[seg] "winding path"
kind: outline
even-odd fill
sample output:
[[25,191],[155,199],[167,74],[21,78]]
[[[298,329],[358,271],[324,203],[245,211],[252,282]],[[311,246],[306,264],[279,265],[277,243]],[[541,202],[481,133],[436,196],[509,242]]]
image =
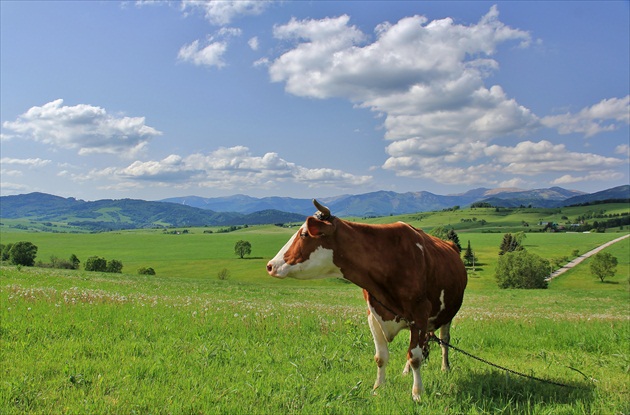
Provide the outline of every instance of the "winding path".
[[594,249],[576,258],[563,266],[559,269],[555,271],[547,278],[544,280],[549,281],[567,271],[580,263],[591,256],[594,255],[609,246],[626,238],[630,237],[630,233],[620,237],[601,245]]

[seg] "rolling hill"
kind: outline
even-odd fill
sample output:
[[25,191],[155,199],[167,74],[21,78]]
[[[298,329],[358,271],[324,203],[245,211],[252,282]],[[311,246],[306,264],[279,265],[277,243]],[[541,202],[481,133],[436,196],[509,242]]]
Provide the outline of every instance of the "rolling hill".
[[[100,231],[154,227],[228,226],[299,222],[315,211],[310,199],[279,197],[256,198],[244,195],[216,198],[189,197],[164,199],[160,201],[148,201],[133,199],[86,201],[40,193],[32,193],[21,195],[0,197],[0,217],[4,219],[23,219],[29,221],[59,223],[72,227],[93,231]],[[424,191],[401,193],[381,191],[357,195],[347,195],[318,199],[338,216],[374,217],[443,210],[456,206],[464,207],[476,202],[485,202],[498,207],[559,207],[607,200],[626,201],[630,200],[630,186],[625,185],[590,194],[556,187],[545,189],[524,190],[516,189],[473,189],[465,193],[443,196]]]
[[303,215],[269,209],[248,214],[232,212],[217,212],[210,210],[169,203],[129,199],[113,200],[107,199],[89,202],[70,198],[64,198],[43,193],[32,193],[24,195],[0,197],[0,216],[4,219],[28,219],[43,222],[57,222],[94,231],[143,228],[161,226],[183,227],[190,226],[226,226],[293,222],[305,220]]
[[[456,206],[466,206],[478,201],[487,201],[495,206],[506,207],[520,206],[547,207],[556,207],[568,198],[587,195],[583,192],[555,187],[547,189],[524,190],[511,188],[497,189],[478,188],[456,195],[437,195],[426,191],[399,193],[388,191],[380,191],[356,195],[344,195],[331,198],[318,198],[319,201],[326,205],[338,216],[382,216],[447,209]],[[278,197],[255,198],[243,195],[237,195],[228,197],[212,198],[203,198],[195,196],[170,198],[160,201],[220,211],[230,211],[244,213],[250,213],[264,209],[273,209],[309,215],[313,213],[314,209],[310,199],[301,199]]]

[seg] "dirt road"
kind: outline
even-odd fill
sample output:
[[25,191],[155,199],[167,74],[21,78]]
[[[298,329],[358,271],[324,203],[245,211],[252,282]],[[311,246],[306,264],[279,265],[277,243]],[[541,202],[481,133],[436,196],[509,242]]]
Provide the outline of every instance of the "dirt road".
[[630,237],[630,233],[623,236],[618,238],[617,238],[602,245],[576,258],[565,265],[561,268],[553,272],[545,281],[549,281],[567,271],[580,263],[591,256],[599,252],[605,248],[613,244],[626,238]]

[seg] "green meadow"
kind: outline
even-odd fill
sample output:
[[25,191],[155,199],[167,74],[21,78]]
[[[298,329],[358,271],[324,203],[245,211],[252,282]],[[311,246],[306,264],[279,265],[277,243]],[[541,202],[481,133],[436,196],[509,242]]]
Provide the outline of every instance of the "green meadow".
[[[269,226],[255,226],[229,233],[204,233],[207,228],[190,229],[186,234],[166,234],[159,230],[128,231],[96,234],[73,234],[1,230],[2,244],[26,240],[38,245],[38,259],[47,262],[52,255],[63,259],[75,254],[83,261],[92,254],[124,262],[123,274],[8,266],[0,266],[0,414],[73,414],[404,414],[630,414],[630,239],[626,239],[606,249],[619,259],[616,276],[603,283],[589,273],[589,260],[550,282],[547,290],[500,290],[494,281],[494,270],[503,231],[522,228],[523,219],[537,225],[543,213],[533,211],[528,219],[464,210],[402,219],[425,229],[450,223],[460,227],[467,215],[487,214],[487,225],[501,231],[493,233],[474,227],[458,229],[461,245],[470,240],[479,262],[470,275],[465,301],[452,329],[452,344],[473,354],[515,370],[572,386],[563,387],[520,378],[451,351],[451,373],[440,372],[440,348],[433,344],[430,358],[422,368],[425,393],[420,404],[411,401],[411,378],[402,376],[408,339],[404,331],[392,343],[387,385],[372,393],[376,372],[373,347],[360,288],[338,280],[300,281],[271,279],[265,272],[265,264],[296,230]],[[546,258],[570,257],[575,249],[581,254],[628,231],[610,228],[606,233],[526,233],[525,248]],[[250,241],[253,251],[249,259],[238,259],[233,246],[240,239]],[[157,276],[136,275],[137,267],[153,266]],[[220,281],[216,275],[224,267],[230,271],[230,279]],[[365,221],[397,220],[401,218],[376,218]]]

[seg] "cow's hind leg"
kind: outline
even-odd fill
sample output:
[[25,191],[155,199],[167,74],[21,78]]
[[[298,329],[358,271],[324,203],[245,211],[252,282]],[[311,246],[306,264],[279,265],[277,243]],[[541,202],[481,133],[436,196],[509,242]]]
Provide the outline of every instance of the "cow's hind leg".
[[[441,342],[440,346],[442,350],[442,371],[450,371],[449,354],[449,350],[448,346]],[[450,330],[451,322],[444,324],[440,329],[440,337],[441,341],[447,343],[445,344],[450,344]]]
[[374,358],[377,365],[377,377],[373,388],[376,390],[381,385],[385,383],[386,369],[389,359],[388,342],[379,323],[376,318],[372,313],[368,313],[368,321],[375,345],[375,354]]

